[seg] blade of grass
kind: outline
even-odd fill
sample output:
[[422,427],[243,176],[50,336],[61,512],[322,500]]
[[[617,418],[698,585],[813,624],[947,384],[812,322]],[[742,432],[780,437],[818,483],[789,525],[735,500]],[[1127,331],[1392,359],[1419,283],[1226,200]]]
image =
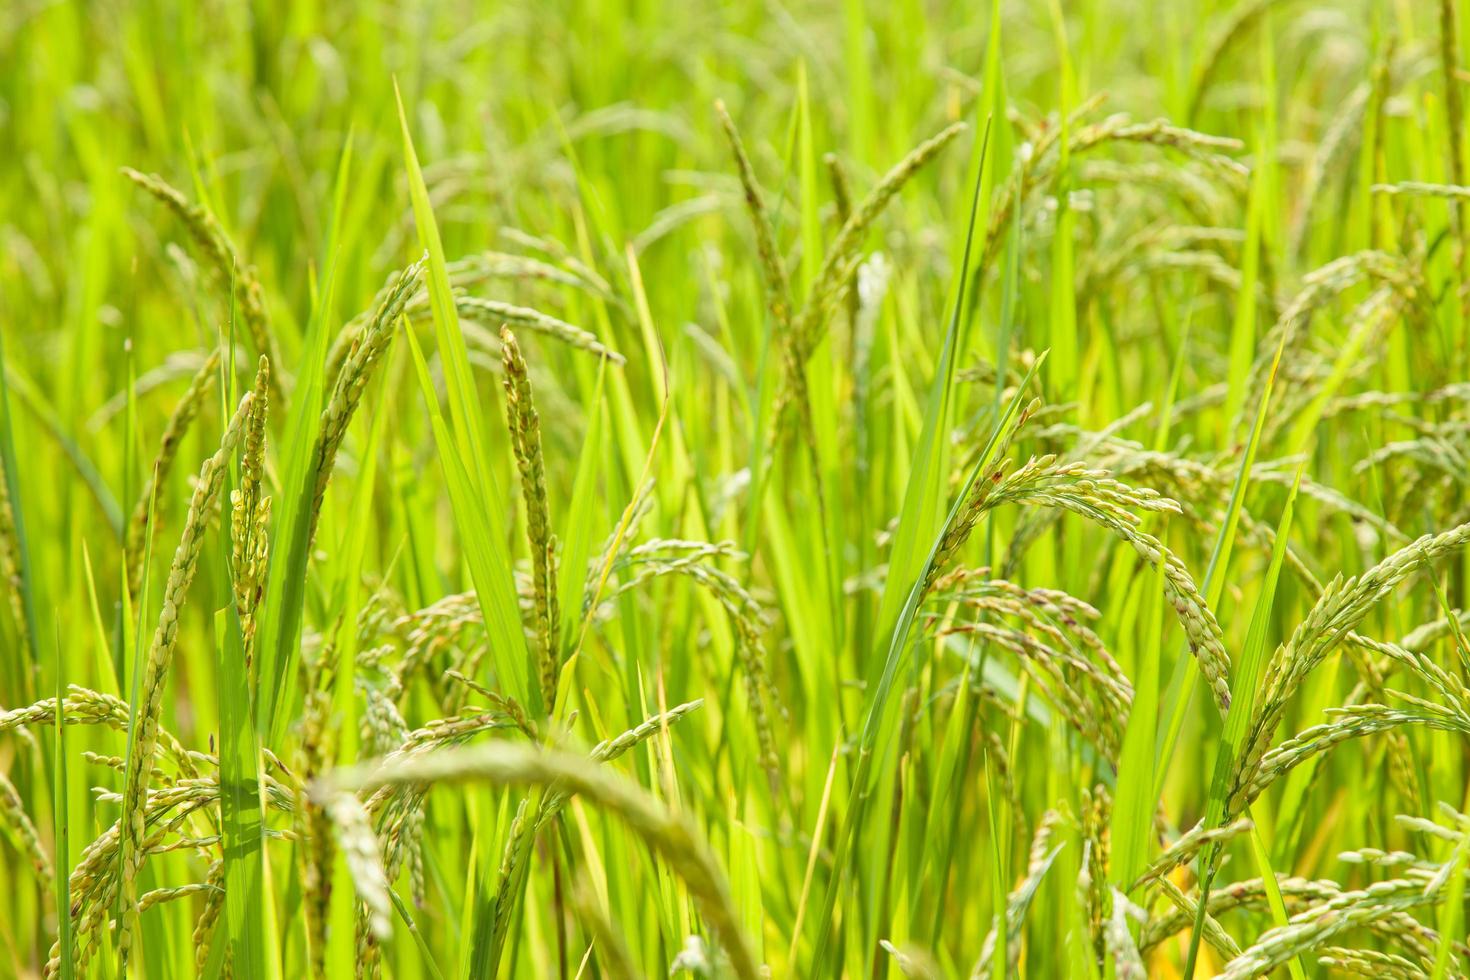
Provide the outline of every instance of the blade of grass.
[[[443,363],[452,427],[435,422],[436,443],[441,460],[460,491],[450,494],[454,513],[468,547],[467,562],[489,638],[498,681],[504,692],[525,706],[536,717],[551,707],[543,705],[539,688],[529,680],[532,657],[521,622],[505,528],[506,498],[488,462],[477,395],[451,289],[442,243],[410,132],[406,112],[395,81],[395,91],[411,200],[420,241],[428,256],[428,290],[440,357]],[[437,413],[438,395],[426,372],[420,372],[424,398],[432,404],[430,413]]]
[[351,170],[352,138],[350,132],[343,145],[336,176],[332,217],[322,264],[325,271],[312,312],[300,355],[285,428],[285,461],[274,511],[277,533],[273,535],[265,597],[259,615],[259,663],[256,677],[257,729],[269,745],[281,745],[290,711],[284,710],[294,702],[300,641],[306,597],[312,511],[317,475],[315,471],[315,442],[325,395],[325,361],[330,341],[327,323],[332,311],[340,244],[338,239]]
[[[814,974],[841,974],[840,955],[830,941],[833,914],[863,822],[869,791],[868,782],[873,754],[889,724],[888,699],[904,653],[927,573],[935,560],[945,529],[955,518],[981,468],[990,464],[1003,428],[1018,412],[1027,387],[1023,384],[992,432],[991,439],[943,522],[934,514],[949,471],[941,462],[951,409],[951,392],[964,312],[965,280],[970,264],[970,249],[967,245],[939,364],[931,386],[923,432],[915,451],[880,607],[881,642],[873,653],[884,652],[881,674],[871,692],[858,747],[858,757],[833,874],[819,916]],[[973,242],[979,187],[976,181],[966,240]],[[927,558],[920,559],[919,549],[926,540],[930,542]]]

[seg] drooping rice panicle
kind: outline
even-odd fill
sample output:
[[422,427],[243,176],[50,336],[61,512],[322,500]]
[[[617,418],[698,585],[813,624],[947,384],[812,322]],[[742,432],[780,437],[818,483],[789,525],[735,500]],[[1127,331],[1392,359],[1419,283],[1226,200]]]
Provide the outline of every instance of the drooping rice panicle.
[[356,796],[347,792],[336,792],[321,803],[332,824],[337,843],[346,859],[348,868],[358,896],[367,908],[370,932],[381,942],[391,936],[391,910],[390,885],[383,867],[377,839],[373,832],[367,812]]
[[1421,980],[1430,976],[1422,968],[1403,956],[1378,950],[1337,947],[1326,947],[1318,957],[1318,963],[1344,975],[1374,977],[1384,980]]
[[773,781],[779,779],[780,764],[776,748],[775,717],[784,715],[768,666],[763,635],[768,625],[768,615],[762,606],[734,576],[715,567],[707,560],[716,555],[742,557],[732,546],[656,539],[630,549],[625,561],[631,575],[607,594],[603,603],[611,609],[615,598],[660,577],[675,575],[687,577],[710,593],[725,611],[736,630],[736,654],[740,661],[748,707],[752,717],[760,750],[760,763]]
[[0,822],[6,829],[8,836],[20,842],[40,883],[44,886],[50,886],[55,875],[50,858],[43,846],[35,825],[26,811],[24,803],[8,775],[0,774]]
[[218,886],[206,881],[187,885],[155,889],[145,893],[140,897],[139,906],[141,911],[166,902],[175,901],[200,894],[207,894],[212,891],[218,890]]
[[[1466,185],[1464,121],[1464,102],[1459,74],[1459,38],[1455,0],[1439,0],[1439,45],[1444,94],[1443,99],[1447,136],[1445,150],[1448,160],[1448,170],[1452,185]],[[1459,271],[1458,288],[1462,318],[1470,309],[1470,291],[1466,289],[1470,258],[1470,202],[1456,194],[1454,202],[1452,229],[1455,236],[1455,261]]]
[[[190,202],[185,195],[156,174],[145,174],[124,166],[122,173],[135,184],[153,196],[174,212],[209,261],[219,279],[231,287],[242,318],[258,353],[276,364],[280,363],[275,339],[268,322],[263,290],[254,266],[244,263],[218,220],[207,208]],[[277,395],[281,391],[279,379],[274,379]]]
[[410,266],[401,273],[355,343],[335,381],[321,416],[321,427],[313,450],[315,482],[307,539],[311,541],[314,535],[327,485],[331,478],[338,450],[373,370],[391,341],[405,303],[418,282],[424,266],[422,261]]
[[[542,281],[578,288],[609,301],[615,300],[609,284],[585,270],[573,271],[532,258],[487,250],[447,263],[446,269],[451,286],[456,291],[470,290],[496,280]],[[370,306],[346,324],[334,339],[328,353],[325,377],[329,383],[334,381],[353,346],[375,311],[393,290],[401,272],[394,272],[375,296]],[[429,293],[420,286],[405,304],[405,312],[412,318],[421,316],[430,309]],[[617,363],[623,362],[621,356],[609,351],[602,355]],[[587,348],[601,354],[601,348]],[[586,340],[596,340],[587,334]]]
[[723,874],[705,842],[683,817],[667,809],[634,784],[570,753],[502,743],[492,743],[420,756],[334,777],[331,784],[342,790],[368,791],[398,783],[429,783],[489,780],[499,784],[554,787],[585,797],[594,804],[615,813],[679,874],[700,906],[706,922],[730,958],[735,975],[745,980],[756,980],[756,964],[740,928]]
[[1250,0],[1231,9],[1229,18],[1212,40],[1201,62],[1201,67],[1193,80],[1191,96],[1187,117],[1191,124],[1197,120],[1227,52],[1231,50],[1250,29],[1276,4],[1278,0]]
[[607,347],[588,331],[533,309],[492,300],[469,296],[457,296],[455,301],[457,313],[466,320],[513,324],[555,339],[575,349],[587,351],[618,365],[626,363],[624,356]]
[[1304,328],[1316,311],[1337,296],[1363,281],[1370,281],[1390,287],[1407,302],[1418,304],[1423,303],[1422,276],[1411,260],[1374,250],[1366,250],[1335,259],[1306,275],[1296,296],[1284,307],[1272,328],[1260,340],[1247,384],[1247,396],[1230,430],[1238,434],[1248,428],[1247,406],[1255,404],[1273,362],[1275,351],[1280,347],[1284,362],[1290,363]]
[[[981,514],[1005,502],[1057,508],[1074,513],[1114,533],[1132,546],[1144,561],[1164,569],[1164,586],[1173,610],[1185,632],[1202,671],[1222,712],[1229,710],[1229,659],[1224,650],[1220,627],[1181,561],[1156,538],[1140,529],[1134,510],[1179,513],[1179,504],[1150,490],[1130,487],[1081,464],[1059,464],[1053,456],[1033,458],[1013,473],[1006,474],[1004,460],[988,475],[982,473],[958,521],[941,542],[937,553],[944,562],[958,549]],[[929,585],[942,565],[936,561]]]
[[211,866],[207,882],[212,888],[206,892],[204,907],[197,920],[191,938],[195,953],[195,966],[198,973],[203,975],[206,971],[219,919],[224,910],[224,862],[220,861]]
[[793,320],[794,346],[799,360],[804,363],[816,347],[833,311],[835,299],[852,275],[859,250],[874,222],[897,193],[942,150],[968,127],[962,123],[955,123],[918,145],[888,171],[856,206],[829,247],[803,307]]
[[[1165,876],[1155,879],[1158,887],[1167,900],[1174,905],[1178,914],[1171,921],[1178,922],[1177,929],[1201,918],[1198,912],[1198,902],[1185,895],[1169,877]],[[1233,959],[1241,954],[1241,948],[1224,929],[1213,915],[1206,913],[1202,918],[1204,926],[1204,940],[1227,960]],[[1150,935],[1148,927],[1156,925],[1156,919],[1146,925],[1139,938],[1140,951],[1147,953]],[[1211,899],[1221,893],[1212,890]],[[1265,889],[1262,884],[1261,893],[1264,898]]]
[[761,263],[766,293],[766,305],[771,315],[785,373],[786,386],[782,390],[776,412],[776,441],[782,440],[783,409],[788,400],[796,406],[801,431],[807,442],[815,468],[814,425],[799,335],[793,321],[796,315],[790,282],[762,190],[738,133],[723,103],[717,100],[714,107],[731,147],[756,235],[757,250]]
[[[104,925],[120,894],[118,868],[124,835],[122,820],[114,823],[88,845],[70,876],[69,890],[74,900],[72,906],[71,960],[79,971],[84,970],[90,957],[98,949],[96,934]],[[161,825],[145,838],[142,854],[155,853],[163,840],[201,812],[218,803],[219,789],[217,780],[212,777],[184,779],[148,793],[144,822],[149,826]],[[264,803],[277,811],[290,811],[293,794],[270,778],[265,783]],[[47,977],[56,977],[60,968],[60,948],[54,945],[44,971]],[[122,794],[101,794],[100,801],[121,805],[124,800]]]
[[[569,797],[563,788],[552,787],[542,799],[535,814],[525,812],[529,801],[523,800],[509,828],[501,862],[495,901],[496,916],[491,944],[497,949],[507,934],[519,882],[525,875],[530,856],[530,847],[543,827],[557,814]],[[680,705],[665,713],[650,717],[639,725],[593,747],[588,756],[595,762],[609,762],[701,706],[702,700]],[[386,764],[406,763],[444,745],[451,740],[438,733],[421,732],[412,734],[406,739],[402,748],[384,760]],[[373,794],[367,805],[371,812],[380,812],[393,798],[392,787],[383,787]],[[396,838],[388,844],[388,865],[391,873],[396,866],[396,857],[400,850]]]
[[[1417,957],[1431,952],[1436,937],[1432,931],[1404,912],[1397,912],[1368,924],[1367,928],[1379,936],[1400,946]],[[1209,900],[1211,919],[1235,909],[1266,906],[1268,902],[1266,886],[1260,877],[1217,887],[1211,890]],[[1290,877],[1278,877],[1276,887],[1290,909],[1304,909],[1335,898],[1344,890],[1337,882]],[[1147,956],[1168,938],[1187,928],[1196,916],[1191,899],[1185,899],[1191,907],[1179,908],[1165,915],[1157,915],[1142,929],[1139,947]],[[1229,958],[1241,955],[1237,946]]]
[[[66,725],[102,725],[124,733],[128,730],[130,711],[127,703],[115,697],[71,684],[62,702],[61,713]],[[0,713],[0,732],[14,731],[26,736],[26,726],[55,724],[56,698],[46,698],[29,706]],[[158,741],[163,751],[186,778],[198,777],[196,763],[201,754],[188,752],[172,733],[160,726],[158,730]]]
[[1288,924],[1269,930],[1227,966],[1220,976],[1226,980],[1242,980],[1260,975],[1300,953],[1312,949],[1345,932],[1365,926],[1394,914],[1434,902],[1437,896],[1433,891],[1426,892],[1423,881],[1401,879],[1377,882],[1363,889],[1342,893],[1319,905],[1293,916]]
[[1470,188],[1456,184],[1439,184],[1415,181],[1400,181],[1392,184],[1375,184],[1372,188],[1373,193],[1389,196],[1400,196],[1441,198],[1453,201],[1470,198]]
[[1129,888],[1130,892],[1188,862],[1205,846],[1234,838],[1250,831],[1252,824],[1249,820],[1239,819],[1230,824],[1212,829],[1207,829],[1198,824],[1172,844],[1150,864],[1136,881]]
[[604,584],[600,579],[604,569],[610,569],[632,546],[638,529],[653,508],[653,483],[644,483],[638,487],[626,510],[626,522],[613,530],[599,548],[597,554],[589,560],[587,574],[582,593],[584,602],[581,614],[585,617],[599,600],[599,588]]
[[127,560],[128,587],[131,594],[136,595],[142,578],[142,564],[146,548],[149,520],[154,508],[156,490],[170,472],[181,443],[210,390],[218,373],[220,354],[217,350],[212,352],[194,374],[188,387],[170,415],[159,444],[159,448],[126,525],[124,549]]
[[793,302],[788,274],[778,245],[765,197],[739,134],[723,102],[716,100],[715,112],[731,148],[752,223],[765,286],[766,304],[781,338],[784,350],[792,351],[790,344],[793,312]]
[[1265,669],[1263,694],[1249,728],[1250,733],[1235,768],[1234,786],[1228,806],[1229,812],[1239,812],[1243,793],[1256,778],[1262,760],[1288,701],[1305,678],[1380,601],[1412,573],[1461,548],[1470,538],[1470,523],[1433,535],[1425,535],[1384,559],[1363,574],[1346,579],[1338,575],[1285,643],[1278,648]]
[[[845,225],[851,218],[853,206],[851,184],[846,168],[836,154],[828,153],[823,158],[832,188],[836,221],[839,228]],[[849,325],[849,329],[855,331],[859,321],[862,303],[862,298],[858,287],[857,274],[845,285]],[[854,338],[854,355],[856,352],[856,338]]]
[[1241,799],[1247,802],[1256,798],[1274,782],[1308,759],[1328,752],[1345,741],[1413,725],[1418,725],[1445,731],[1470,734],[1470,716],[1443,709],[1435,710],[1435,706],[1422,702],[1417,708],[1396,709],[1376,704],[1355,705],[1331,710],[1333,721],[1309,728],[1265,753],[1258,763],[1251,781],[1241,792]]

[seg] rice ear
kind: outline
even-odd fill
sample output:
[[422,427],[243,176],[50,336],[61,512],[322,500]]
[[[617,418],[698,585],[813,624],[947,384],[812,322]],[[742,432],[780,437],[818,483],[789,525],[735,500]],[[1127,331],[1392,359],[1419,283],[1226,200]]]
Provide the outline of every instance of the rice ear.
[[169,474],[183,439],[212,387],[219,369],[220,351],[211,352],[193,376],[188,387],[168,419],[153,463],[126,525],[124,551],[127,567],[127,578],[130,594],[136,596],[140,586],[150,515],[156,490]]
[[551,530],[539,416],[536,410],[526,362],[514,335],[506,325],[500,329],[507,423],[521,482],[527,517],[527,535],[531,556],[537,646],[543,702],[549,711],[555,699],[560,665],[560,608],[556,590],[557,572],[556,539]]
[[[265,356],[273,363],[280,363],[278,350],[269,326],[262,287],[255,268],[243,261],[218,220],[207,208],[190,202],[187,197],[157,174],[145,174],[125,166],[121,172],[128,179],[168,207],[178,217],[209,261],[220,280],[232,285],[241,316],[258,354]],[[275,393],[281,395],[280,379],[274,379]]]
[[749,946],[742,932],[723,872],[702,837],[684,817],[667,809],[636,784],[599,766],[590,759],[562,751],[501,742],[449,750],[372,767],[339,772],[317,788],[318,795],[338,790],[366,792],[401,783],[426,784],[485,780],[502,785],[538,786],[576,794],[617,815],[681,876],[700,907],[709,928],[720,940],[740,980],[756,980],[759,974]]

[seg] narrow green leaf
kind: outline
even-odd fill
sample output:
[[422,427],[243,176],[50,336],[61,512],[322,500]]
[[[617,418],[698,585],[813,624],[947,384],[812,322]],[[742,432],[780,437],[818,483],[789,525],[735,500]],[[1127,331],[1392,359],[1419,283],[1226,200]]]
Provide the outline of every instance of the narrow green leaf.
[[325,394],[325,361],[330,341],[328,319],[332,310],[342,214],[351,167],[352,144],[350,133],[342,152],[336,178],[333,213],[322,264],[326,271],[313,309],[300,357],[285,428],[285,463],[272,517],[278,531],[273,535],[265,597],[259,613],[258,637],[259,665],[256,679],[257,729],[273,745],[281,744],[295,690],[300,640],[306,598],[311,519],[316,480],[314,451]]
[[[489,639],[500,687],[538,716],[544,711],[538,686],[529,682],[531,657],[521,622],[504,522],[507,501],[488,462],[476,390],[449,280],[442,244],[412,139],[404,106],[395,84],[409,189],[420,240],[428,256],[428,288],[440,357],[443,362],[452,427],[444,425],[438,409],[438,395],[425,369],[419,372],[424,397],[430,405],[438,452],[452,488],[451,501]],[[416,364],[424,366],[412,329]]]

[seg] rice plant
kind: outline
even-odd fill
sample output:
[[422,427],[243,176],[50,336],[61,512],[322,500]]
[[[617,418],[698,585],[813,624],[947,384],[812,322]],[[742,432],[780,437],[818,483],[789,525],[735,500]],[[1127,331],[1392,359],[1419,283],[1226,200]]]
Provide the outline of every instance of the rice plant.
[[1470,977],[1470,203],[1465,12],[1458,0],[1121,0],[673,5],[626,2],[107,4],[13,0],[0,25],[0,538],[0,976],[48,978],[1039,977]]

